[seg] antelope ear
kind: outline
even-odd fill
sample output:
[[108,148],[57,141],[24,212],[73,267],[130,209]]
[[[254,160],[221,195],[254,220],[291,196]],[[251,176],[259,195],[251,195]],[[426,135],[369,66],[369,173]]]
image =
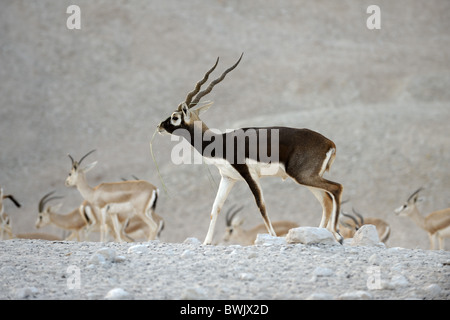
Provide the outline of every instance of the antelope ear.
[[190,120],[191,112],[186,104],[187,103],[182,103],[182,107],[181,109],[183,113],[184,117],[185,122]]
[[416,197],[415,200],[416,203],[418,203],[422,202],[427,198],[423,197]]
[[212,101],[196,109],[195,110],[196,114],[199,115],[200,115],[204,113],[212,106],[213,102]]
[[92,163],[87,165],[82,169],[84,172],[88,172],[90,170],[95,167],[98,162],[99,161],[96,161]]

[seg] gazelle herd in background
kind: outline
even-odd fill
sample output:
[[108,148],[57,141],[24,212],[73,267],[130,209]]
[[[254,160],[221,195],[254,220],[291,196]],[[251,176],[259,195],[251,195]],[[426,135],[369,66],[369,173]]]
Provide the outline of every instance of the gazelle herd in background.
[[[322,177],[329,170],[336,156],[336,144],[319,133],[310,130],[284,127],[246,128],[220,133],[210,129],[198,116],[212,105],[211,103],[198,107],[201,98],[206,95],[233,70],[237,67],[242,58],[242,54],[238,61],[231,67],[225,70],[220,77],[212,81],[205,90],[199,91],[218,64],[219,58],[171,115],[157,126],[158,133],[167,133],[185,138],[202,156],[206,163],[215,165],[219,170],[221,179],[211,212],[211,222],[203,244],[212,244],[217,218],[231,189],[237,181],[245,181],[249,187],[263,219],[263,223],[251,229],[242,229],[243,218],[236,215],[242,208],[226,214],[226,231],[222,241],[248,245],[253,244],[257,234],[267,232],[273,236],[283,236],[291,229],[299,226],[295,221],[271,221],[267,212],[259,178],[266,176],[277,176],[283,179],[290,177],[299,184],[307,187],[321,204],[323,211],[319,227],[327,228],[341,244],[344,238],[351,238],[362,225],[371,224],[376,226],[381,241],[386,242],[391,230],[388,223],[378,218],[363,217],[354,209],[352,215],[342,212],[347,219],[339,219],[343,186]],[[85,174],[94,167],[97,162],[81,167],[82,161],[95,150],[76,161],[69,155],[72,164],[70,172],[66,180],[66,186],[76,187],[84,200],[79,207],[64,215],[57,212],[61,205],[47,206],[50,201],[61,198],[48,192],[40,201],[38,216],[35,226],[39,228],[51,223],[71,233],[66,240],[87,238],[91,231],[100,231],[100,241],[106,241],[111,230],[115,241],[133,241],[137,239],[153,240],[159,235],[164,225],[164,219],[155,213],[159,190],[149,182],[142,180],[123,181],[110,183],[102,183],[94,187],[88,185]],[[433,212],[425,217],[421,215],[416,206],[421,188],[413,193],[402,207],[395,210],[396,215],[408,216],[420,227],[429,233],[431,250],[435,248],[435,239],[439,238],[439,248],[443,250],[443,239],[450,236],[450,208]],[[10,199],[17,207],[21,206],[12,195],[5,195],[0,187],[0,236],[2,240],[6,233],[9,238],[21,236],[12,234],[11,219],[4,210],[3,200]],[[232,144],[232,153],[224,147],[241,138],[243,150]],[[196,130],[201,133],[202,140],[199,145],[194,139]],[[218,141],[222,141],[222,147],[213,144]],[[272,145],[275,136],[277,145]],[[253,133],[254,141],[248,136]],[[47,237],[41,234],[40,238]]]

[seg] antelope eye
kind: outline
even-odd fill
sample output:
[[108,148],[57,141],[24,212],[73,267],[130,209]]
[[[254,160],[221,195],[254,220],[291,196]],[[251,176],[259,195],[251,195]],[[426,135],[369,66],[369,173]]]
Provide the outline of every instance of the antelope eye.
[[178,117],[176,116],[172,116],[172,119],[175,121],[179,120],[178,119]]

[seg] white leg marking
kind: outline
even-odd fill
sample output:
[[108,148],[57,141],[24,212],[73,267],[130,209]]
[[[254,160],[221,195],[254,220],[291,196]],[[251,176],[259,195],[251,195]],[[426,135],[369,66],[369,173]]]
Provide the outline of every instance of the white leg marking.
[[321,221],[319,226],[320,228],[324,228],[327,226],[328,220],[326,216],[326,210],[324,200],[325,195],[323,190],[312,187],[308,187],[309,191],[310,190],[320,203],[323,209],[323,211]]
[[322,177],[327,167],[328,163],[329,162],[331,157],[335,151],[335,150],[336,149],[332,148],[326,153],[326,157],[323,163],[320,171],[319,172],[319,176]]
[[227,177],[222,176],[213,206],[212,208],[210,225],[205,239],[203,244],[211,244],[213,238],[215,226],[217,219],[219,213],[229,193],[234,185],[236,181],[231,179]]

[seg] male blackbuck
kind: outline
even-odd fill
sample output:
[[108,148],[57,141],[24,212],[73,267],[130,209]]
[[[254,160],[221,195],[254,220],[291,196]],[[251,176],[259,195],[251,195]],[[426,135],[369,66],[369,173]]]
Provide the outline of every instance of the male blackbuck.
[[68,155],[72,162],[72,168],[66,180],[66,186],[76,186],[83,198],[100,211],[101,215],[101,224],[102,232],[106,234],[107,226],[107,221],[110,217],[113,223],[116,239],[122,242],[121,233],[122,228],[120,224],[118,214],[124,214],[131,218],[136,215],[146,223],[149,229],[148,241],[156,238],[159,227],[153,218],[152,212],[154,211],[158,194],[158,190],[155,186],[144,180],[137,180],[107,183],[102,183],[95,187],[90,187],[86,179],[85,174],[96,165],[97,162],[92,163],[83,168],[80,167],[83,160],[95,150],[92,150],[81,158],[78,162]]
[[322,205],[323,209],[320,227],[325,227],[332,232],[337,241],[342,243],[343,237],[336,231],[340,209],[341,196],[343,189],[341,185],[323,178],[323,174],[330,169],[336,154],[336,147],[334,143],[319,133],[310,130],[284,127],[246,128],[229,131],[222,133],[212,130],[199,118],[200,114],[210,107],[211,103],[194,109],[203,97],[209,93],[215,85],[222,81],[229,72],[236,68],[242,58],[242,54],[238,61],[218,78],[211,82],[205,90],[200,91],[201,86],[207,81],[209,76],[217,66],[219,57],[213,66],[196,85],[194,89],[170,116],[158,125],[158,131],[162,133],[166,132],[170,134],[183,137],[202,155],[205,162],[216,165],[220,172],[221,179],[216,197],[212,208],[210,226],[203,244],[211,244],[218,215],[229,193],[236,181],[244,180],[250,188],[270,236],[277,236],[267,213],[259,178],[265,176],[278,176],[284,179],[290,177],[298,183],[309,188]]
[[450,238],[450,208],[448,208],[432,212],[426,216],[422,216],[416,205],[420,198],[418,198],[419,193],[424,188],[420,188],[410,195],[405,204],[398,208],[394,211],[397,215],[410,217],[416,224],[418,226],[423,229],[428,233],[430,242],[430,250],[435,250],[435,242],[436,236],[439,240],[439,249],[444,250],[444,238]]

